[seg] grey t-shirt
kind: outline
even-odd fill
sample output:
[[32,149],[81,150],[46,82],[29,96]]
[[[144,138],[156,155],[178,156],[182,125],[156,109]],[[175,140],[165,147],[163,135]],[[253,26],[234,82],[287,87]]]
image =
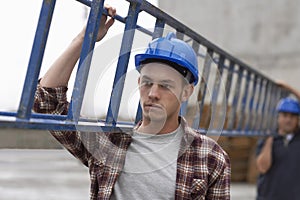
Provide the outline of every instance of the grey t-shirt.
[[177,160],[181,139],[183,135],[183,129],[180,125],[174,132],[161,135],[154,135],[135,132],[133,135],[133,140],[126,155],[125,165],[115,185],[111,199],[113,200],[143,199],[159,200],[166,199],[174,199],[176,183],[176,178]]

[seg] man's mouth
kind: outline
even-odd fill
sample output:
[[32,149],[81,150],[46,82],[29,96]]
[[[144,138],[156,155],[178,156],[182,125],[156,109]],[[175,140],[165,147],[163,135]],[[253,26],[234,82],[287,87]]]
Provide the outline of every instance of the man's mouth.
[[145,103],[144,106],[145,108],[152,109],[163,109],[163,107],[161,105],[152,103]]

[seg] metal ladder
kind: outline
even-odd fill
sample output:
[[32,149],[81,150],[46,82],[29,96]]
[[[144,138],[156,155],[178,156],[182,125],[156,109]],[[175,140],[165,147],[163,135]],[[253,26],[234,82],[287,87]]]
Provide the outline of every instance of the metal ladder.
[[[98,25],[102,13],[107,14],[103,6],[105,0],[75,0],[78,2],[90,7],[88,22],[81,53],[68,115],[60,115],[38,114],[31,111],[45,48],[56,0],[44,0],[41,9],[22,94],[17,112],[0,112],[0,127],[9,127],[33,129],[58,130],[75,130],[95,132],[104,131],[130,131],[141,118],[141,108],[137,106],[136,118],[133,122],[127,121],[122,121],[118,119],[120,107],[132,45],[136,30],[153,38],[164,36],[166,27],[176,32],[177,37],[191,44],[198,56],[199,64],[199,70],[201,78],[195,92],[194,102],[190,101],[182,104],[181,115],[186,116],[193,128],[205,134],[232,136],[246,136],[265,135],[275,130],[275,107],[280,98],[288,95],[288,92],[281,89],[270,79],[235,57],[229,54],[182,23],[144,0],[126,0],[129,4],[128,14],[124,17],[117,15],[115,19],[125,24],[123,35],[110,101],[105,120],[93,120],[80,117],[80,114],[93,53]],[[137,20],[142,10],[157,19],[152,31],[137,25]]]

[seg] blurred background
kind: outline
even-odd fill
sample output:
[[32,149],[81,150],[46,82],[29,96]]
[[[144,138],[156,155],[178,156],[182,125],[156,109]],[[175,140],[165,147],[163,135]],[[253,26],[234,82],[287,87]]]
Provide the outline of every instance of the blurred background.
[[[300,73],[300,42],[300,0],[295,0],[251,0],[242,0],[238,1],[230,0],[191,0],[187,1],[175,0],[170,1],[162,0],[151,0],[150,2],[188,26],[215,44],[274,80],[282,79],[300,91],[300,86],[298,77]],[[53,139],[47,131],[28,130],[0,128],[0,197],[6,199],[88,199],[89,187],[88,171]],[[0,46],[2,66],[0,68],[0,111],[15,111],[18,105],[26,72],[28,62],[42,1],[38,0],[24,1],[23,0],[3,1],[0,10],[0,19],[1,29]],[[257,137],[219,137],[218,142],[229,154],[232,164],[232,199],[254,199],[257,173],[254,163],[255,151]],[[89,10],[83,5],[73,0],[57,0],[41,72],[41,77],[57,56],[61,54],[70,42],[82,28],[86,21]],[[125,16],[127,12],[127,4],[121,5],[123,1],[109,0],[108,3],[116,7],[119,15]],[[122,33],[123,27],[116,24],[106,39]],[[145,16],[140,24],[153,28],[154,20]]]

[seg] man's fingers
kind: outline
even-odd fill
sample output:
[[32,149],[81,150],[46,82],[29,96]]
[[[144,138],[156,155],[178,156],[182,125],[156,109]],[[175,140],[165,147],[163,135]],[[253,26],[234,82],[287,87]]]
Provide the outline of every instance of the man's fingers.
[[107,8],[108,14],[108,15],[112,17],[116,15],[116,8],[110,6],[106,4],[104,7],[105,7],[106,10]]
[[[97,41],[100,41],[106,34],[109,28],[113,25],[114,21],[114,19],[112,17],[116,15],[116,9],[110,6],[106,5],[105,4],[105,9],[107,9],[107,12],[108,16],[104,15],[102,15],[100,21],[100,25],[97,37]],[[108,17],[109,16],[111,17]]]
[[[108,19],[107,16],[102,16],[101,21],[101,25],[103,25],[106,29],[107,30],[113,25],[114,21],[114,19],[113,18],[109,18],[111,19],[107,20]],[[110,17],[113,17],[116,15],[116,10],[115,8],[110,6],[106,4],[104,7],[105,7],[106,10],[107,8],[107,12]]]
[[109,9],[108,10],[109,17],[110,16],[112,17],[116,15],[116,9],[112,7]]
[[114,19],[111,17],[114,17],[116,14],[116,10],[115,8],[108,5],[105,5],[105,9],[107,9],[108,13],[108,14],[111,18],[108,19],[106,15],[105,21],[101,22],[102,23],[104,24],[104,29],[105,27],[106,31],[114,24]]

